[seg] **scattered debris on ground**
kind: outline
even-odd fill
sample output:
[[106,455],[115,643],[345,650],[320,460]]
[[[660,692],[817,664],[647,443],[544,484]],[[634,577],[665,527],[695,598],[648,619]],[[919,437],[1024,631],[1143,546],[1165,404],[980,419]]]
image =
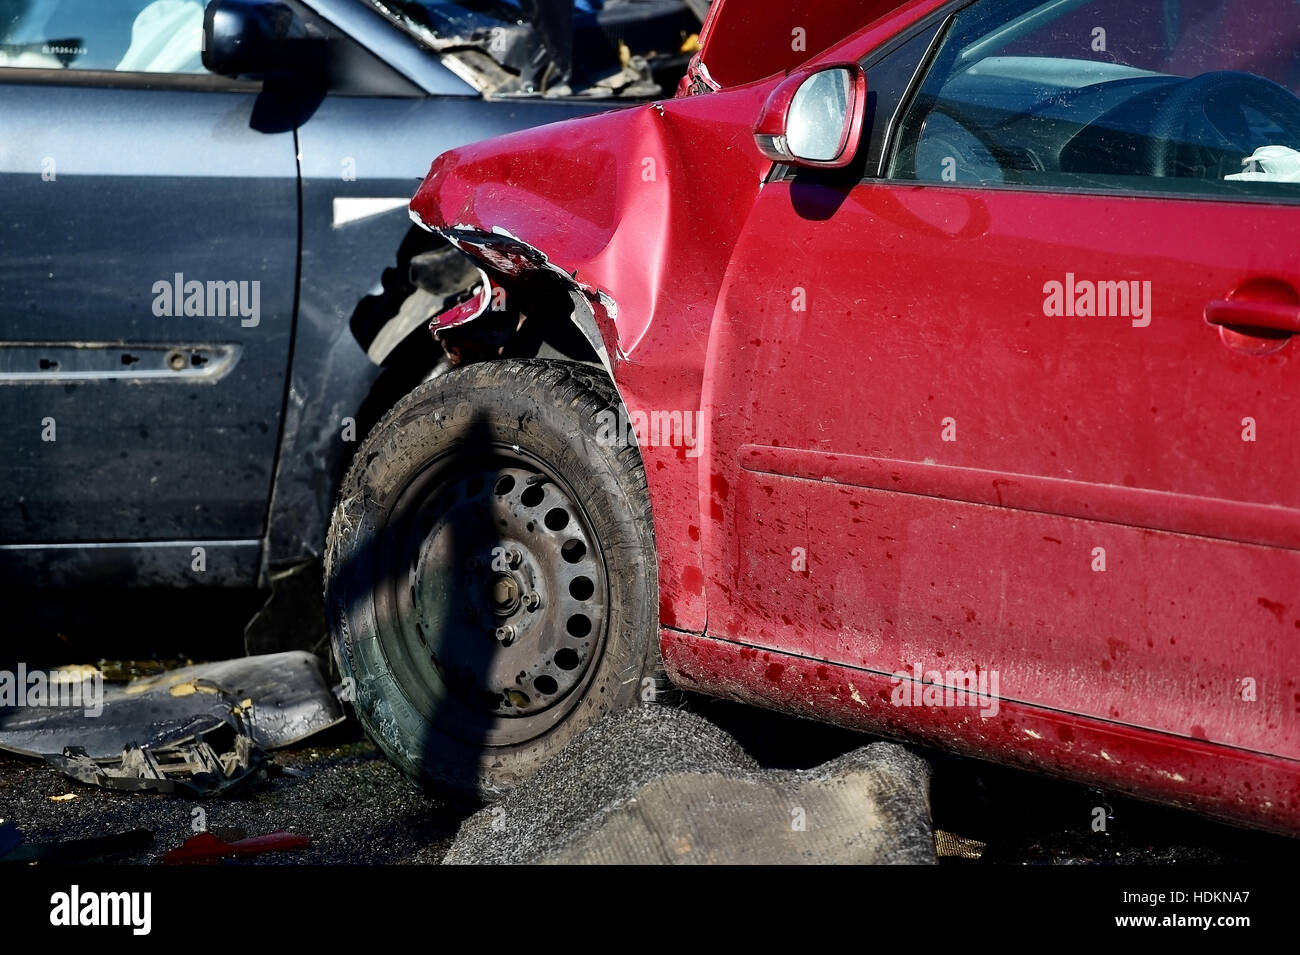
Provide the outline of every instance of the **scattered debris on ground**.
[[89,785],[130,792],[150,791],[193,796],[225,795],[264,780],[269,762],[265,751],[293,745],[344,720],[343,710],[313,655],[296,651],[188,666],[107,686],[97,668],[66,668],[58,672],[64,680],[70,672],[82,683],[75,696],[79,706],[16,706],[0,709],[0,749],[43,758],[70,778]]
[[[255,745],[268,751],[292,745],[343,720],[343,709],[324,678],[318,659],[307,652],[293,651],[194,665],[102,687],[101,712],[87,720],[84,707],[36,706],[0,708],[0,749],[31,756],[58,755],[69,747],[80,747],[90,759],[117,759],[128,746],[156,748],[199,735],[224,724],[247,734]],[[90,667],[84,678],[103,677],[103,673]],[[70,673],[76,668],[62,668],[59,673]]]
[[81,789],[75,802],[54,803],[48,796],[67,792],[67,780],[44,761],[0,754],[0,817],[16,822],[30,842],[53,842],[91,838],[132,829],[148,829],[156,835],[152,845],[112,859],[117,862],[149,864],[204,830],[230,843],[273,830],[309,836],[311,845],[297,851],[238,857],[223,863],[237,865],[438,863],[468,810],[419,792],[364,736],[354,720],[301,744],[275,752],[275,764],[263,785],[216,800],[150,792],[127,793],[94,787]]
[[0,859],[23,842],[25,836],[11,820],[0,819]]
[[935,829],[935,845],[936,855],[942,859],[957,859],[969,861],[975,861],[980,859],[987,847],[984,842],[942,830]]
[[[447,852],[470,809],[418,791],[364,736],[354,720],[304,742],[278,751],[265,784],[218,801],[152,793],[125,793],[93,787],[78,788],[75,801],[52,801],[69,792],[67,780],[44,761],[0,753],[0,857],[19,843],[72,845],[63,858],[149,864],[204,830],[231,844],[258,833],[284,831],[309,837],[311,845],[298,850],[222,860],[225,865],[318,865],[439,863]],[[1184,812],[1099,793],[1087,787],[931,751],[931,798],[935,828],[976,845],[945,841],[938,861],[947,866],[986,866],[992,864],[1225,864],[1274,865],[1300,858],[1300,841],[1219,824]],[[745,761],[747,752],[760,767],[809,770],[870,743],[870,737],[737,704],[687,695],[690,711],[720,725],[726,733],[680,733],[636,751],[609,749],[595,777],[648,779],[646,765],[688,771],[692,765],[689,746]],[[588,776],[580,774],[545,815],[562,824],[567,798],[577,811],[588,805]],[[510,799],[499,805],[497,840],[523,839]],[[532,825],[527,828],[543,851],[561,826]],[[123,838],[142,829],[141,842],[84,846],[87,840]],[[1095,806],[1108,807],[1107,831],[1094,831]]]
[[24,833],[9,820],[0,819],[0,864],[22,864],[45,863],[58,864],[107,862],[148,850],[153,845],[154,833],[146,829],[134,829],[108,836],[56,841],[27,842]]
[[200,735],[161,746],[145,748],[129,744],[118,758],[92,759],[82,747],[65,747],[63,754],[46,756],[45,760],[65,775],[86,784],[126,792],[182,793],[192,797],[223,795],[255,784],[265,778],[268,760],[265,754],[249,736],[223,724]]
[[165,864],[213,864],[226,859],[305,849],[311,845],[311,840],[306,836],[280,831],[264,835],[230,841],[213,832],[202,832],[186,840],[181,846],[171,850],[162,857],[161,862]]

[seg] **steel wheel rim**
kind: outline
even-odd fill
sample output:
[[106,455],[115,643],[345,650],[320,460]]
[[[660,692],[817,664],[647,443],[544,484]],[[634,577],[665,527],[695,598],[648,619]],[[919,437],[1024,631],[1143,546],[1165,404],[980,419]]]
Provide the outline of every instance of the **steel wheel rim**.
[[557,724],[579,703],[598,666],[609,625],[609,589],[603,549],[577,496],[551,468],[518,447],[498,448],[471,463],[452,453],[422,469],[395,500],[380,539],[384,582],[376,607],[381,645],[387,657],[406,663],[392,672],[407,698],[429,718],[467,741],[496,745],[527,741]]

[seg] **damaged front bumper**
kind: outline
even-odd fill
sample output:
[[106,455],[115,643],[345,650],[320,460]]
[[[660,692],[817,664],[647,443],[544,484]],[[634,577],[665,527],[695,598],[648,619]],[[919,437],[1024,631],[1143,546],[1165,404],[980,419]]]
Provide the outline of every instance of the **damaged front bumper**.
[[483,230],[465,224],[442,227],[429,225],[415,209],[420,194],[412,204],[411,219],[418,225],[441,236],[478,265],[479,280],[465,298],[433,317],[428,326],[435,339],[442,344],[454,366],[466,361],[472,348],[498,354],[531,316],[541,320],[558,316],[538,314],[562,298],[566,299],[567,317],[580,331],[606,370],[613,376],[615,360],[626,358],[619,348],[616,303],[607,293],[577,281],[576,277],[548,260],[546,254],[503,229]]

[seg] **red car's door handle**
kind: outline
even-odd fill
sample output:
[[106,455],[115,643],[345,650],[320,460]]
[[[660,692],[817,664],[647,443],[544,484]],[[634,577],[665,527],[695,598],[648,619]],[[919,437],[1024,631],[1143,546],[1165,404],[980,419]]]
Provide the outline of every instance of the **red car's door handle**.
[[1225,326],[1240,333],[1249,334],[1251,329],[1267,329],[1292,334],[1300,333],[1300,305],[1242,300],[1214,300],[1205,307],[1205,318],[1210,324]]

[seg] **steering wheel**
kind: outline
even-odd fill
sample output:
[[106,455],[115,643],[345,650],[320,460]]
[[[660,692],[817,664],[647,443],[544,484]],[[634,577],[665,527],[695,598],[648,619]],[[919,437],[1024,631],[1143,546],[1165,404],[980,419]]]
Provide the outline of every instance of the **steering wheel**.
[[916,179],[943,181],[945,167],[952,172],[952,181],[971,181],[985,184],[1005,182],[1003,172],[989,145],[963,122],[942,110],[936,109],[929,113],[916,140],[913,165]]
[[[1272,119],[1285,131],[1288,142],[1275,144],[1300,148],[1300,99],[1283,87],[1254,74],[1234,71],[1218,71],[1204,73],[1179,83],[1157,108],[1150,136],[1148,150],[1150,175],[1170,178],[1180,175],[1179,155],[1197,147],[1223,149],[1227,147],[1245,148],[1248,155],[1255,147],[1244,144],[1251,132],[1240,107],[1249,106]],[[1228,98],[1236,108],[1237,129],[1232,130],[1235,142],[1228,139],[1225,130],[1210,119],[1205,107],[1208,102]]]

